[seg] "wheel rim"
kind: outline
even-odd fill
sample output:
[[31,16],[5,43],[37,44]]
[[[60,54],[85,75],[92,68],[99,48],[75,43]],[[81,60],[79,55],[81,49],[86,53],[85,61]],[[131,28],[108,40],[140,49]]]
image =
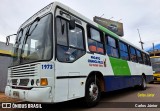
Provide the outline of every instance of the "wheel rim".
[[89,90],[90,99],[93,101],[95,101],[98,97],[98,92],[99,94],[98,87],[95,83],[91,83]]

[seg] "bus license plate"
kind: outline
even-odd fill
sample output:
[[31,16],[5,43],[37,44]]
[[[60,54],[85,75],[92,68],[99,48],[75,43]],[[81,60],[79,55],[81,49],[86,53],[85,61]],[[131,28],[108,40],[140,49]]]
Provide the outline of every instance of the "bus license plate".
[[19,98],[19,92],[17,91],[13,91],[13,96],[17,98]]

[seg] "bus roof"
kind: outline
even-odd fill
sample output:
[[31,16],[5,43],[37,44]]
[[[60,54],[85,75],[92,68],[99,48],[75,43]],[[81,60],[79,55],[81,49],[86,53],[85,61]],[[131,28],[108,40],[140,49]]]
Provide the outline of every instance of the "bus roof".
[[44,11],[44,9],[50,9],[48,8],[52,9],[49,7],[55,7],[53,6],[57,7],[58,6],[62,8],[63,9],[64,9],[70,13],[70,14],[75,16],[79,19],[88,23],[89,23],[98,28],[104,32],[114,37],[115,38],[120,40],[136,48],[137,49],[142,51],[143,52],[148,54],[149,53],[143,50],[131,43],[132,42],[127,41],[113,32],[112,32],[106,28],[98,24],[84,16],[71,8],[59,2],[54,2],[50,4],[45,7],[36,13],[22,24],[20,27],[21,28],[23,27],[33,19],[35,15],[40,14],[38,13]]
[[77,17],[82,20],[87,22],[88,23],[89,23],[99,28],[104,32],[114,37],[115,38],[116,38],[134,47],[137,49],[142,51],[143,52],[148,54],[149,53],[143,50],[131,43],[132,42],[127,41],[113,32],[104,27],[99,24],[98,24],[91,20],[79,13],[67,6],[59,2],[54,2],[54,4],[61,7],[65,9],[69,9],[67,10],[72,14],[77,16],[75,17]]

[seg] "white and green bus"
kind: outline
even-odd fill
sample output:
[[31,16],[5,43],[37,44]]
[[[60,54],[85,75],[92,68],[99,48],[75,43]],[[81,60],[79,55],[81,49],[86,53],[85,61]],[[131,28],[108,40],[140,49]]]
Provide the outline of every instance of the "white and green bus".
[[14,45],[13,56],[13,63],[8,69],[8,81],[5,90],[5,94],[10,97],[32,102],[53,103],[61,102],[83,97],[88,106],[94,106],[100,101],[101,92],[106,92],[139,85],[142,89],[146,89],[147,82],[153,81],[153,74],[148,53],[135,46],[129,42],[119,37],[119,36],[98,24],[92,21],[70,8],[58,2],[55,2],[50,4],[35,14],[22,24],[17,32],[16,41]]

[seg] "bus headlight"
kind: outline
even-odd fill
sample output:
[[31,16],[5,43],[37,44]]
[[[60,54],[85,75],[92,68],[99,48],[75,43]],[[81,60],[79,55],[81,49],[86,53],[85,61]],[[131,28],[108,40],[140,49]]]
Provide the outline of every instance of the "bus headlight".
[[33,87],[34,83],[34,79],[31,80],[31,84]]
[[48,85],[48,81],[47,78],[41,78],[40,83],[41,86],[47,86]]

